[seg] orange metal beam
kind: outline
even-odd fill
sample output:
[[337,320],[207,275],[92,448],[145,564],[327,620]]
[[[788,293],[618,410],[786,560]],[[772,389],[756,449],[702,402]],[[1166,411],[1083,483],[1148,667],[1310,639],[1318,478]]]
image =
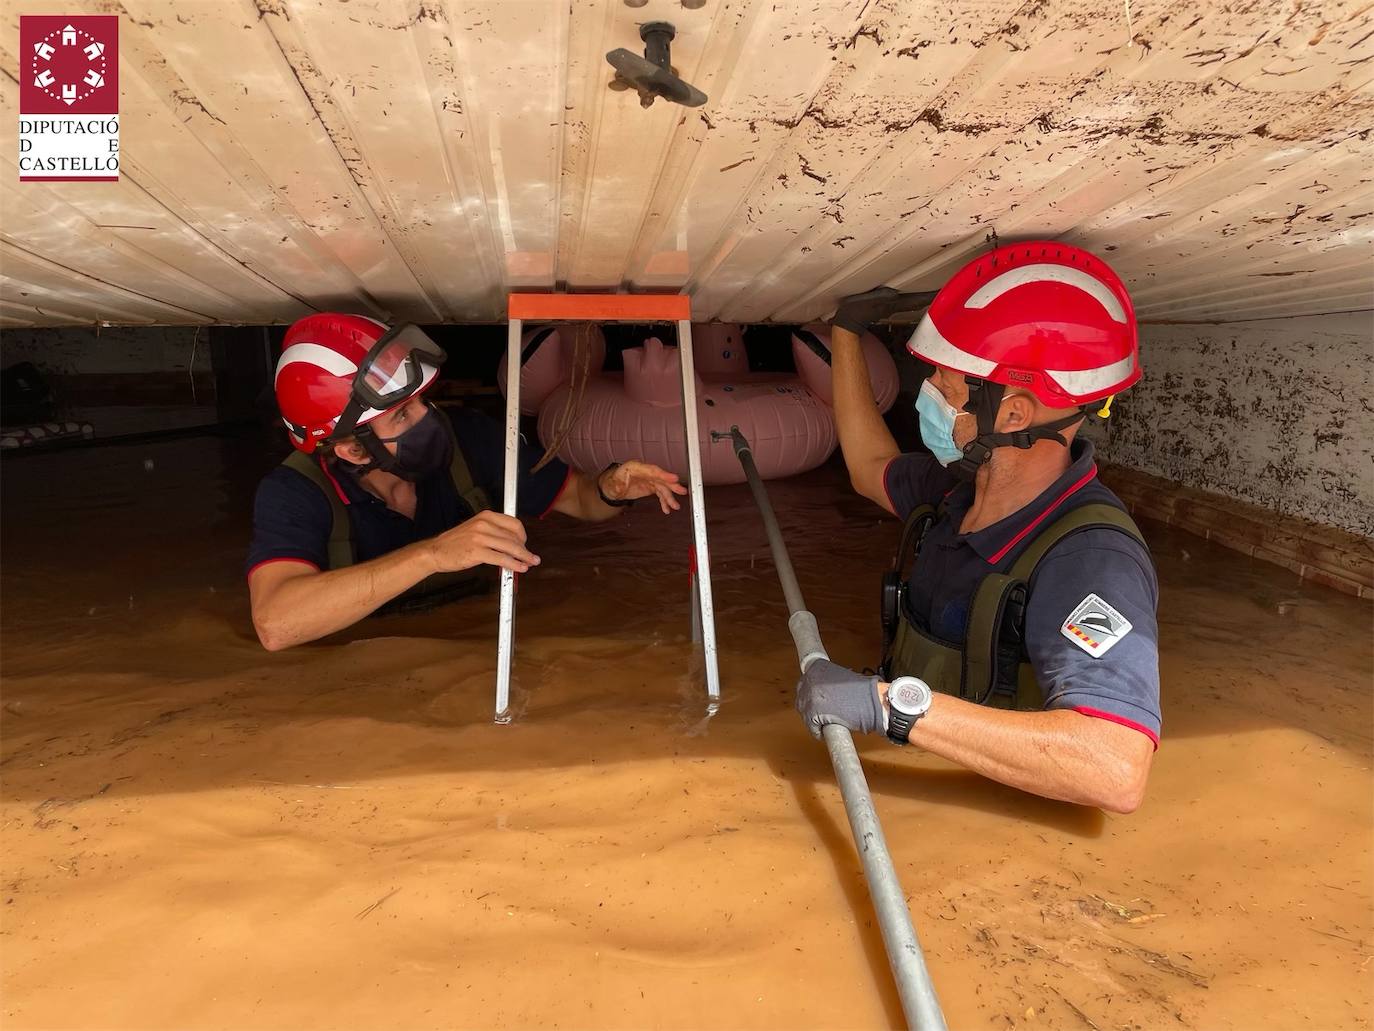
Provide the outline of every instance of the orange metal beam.
[[514,293],[509,295],[508,318],[530,321],[626,321],[633,322],[690,321],[690,299],[687,295],[649,294],[548,294]]

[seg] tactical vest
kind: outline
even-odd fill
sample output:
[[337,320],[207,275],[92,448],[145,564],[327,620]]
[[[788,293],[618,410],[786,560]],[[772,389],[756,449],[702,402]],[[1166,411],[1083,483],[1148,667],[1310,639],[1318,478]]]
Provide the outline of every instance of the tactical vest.
[[913,620],[905,604],[910,582],[902,579],[913,572],[923,538],[943,514],[943,506],[921,505],[907,517],[893,571],[884,576],[884,657],[881,669],[885,680],[904,675],[919,677],[934,690],[978,703],[1006,709],[1040,710],[1045,703],[1026,650],[1024,632],[1029,584],[1040,561],[1061,541],[1080,531],[1101,527],[1118,531],[1146,546],[1138,527],[1124,510],[1103,502],[1090,502],[1071,509],[1039,532],[1006,573],[990,572],[978,583],[970,603],[962,646],[940,640]]
[[[332,520],[327,552],[330,570],[336,570],[353,565],[357,560],[352,525],[347,508],[350,503],[343,498],[322,465],[324,459],[294,451],[282,464],[306,477],[318,488],[330,504]],[[490,585],[490,577],[482,566],[469,570],[432,574],[377,610],[381,614],[430,607],[486,591]],[[475,483],[450,421],[440,409],[432,407],[433,414],[441,419],[453,443],[453,456],[449,469],[449,475],[459,496],[468,506],[474,515],[492,507],[486,491]]]

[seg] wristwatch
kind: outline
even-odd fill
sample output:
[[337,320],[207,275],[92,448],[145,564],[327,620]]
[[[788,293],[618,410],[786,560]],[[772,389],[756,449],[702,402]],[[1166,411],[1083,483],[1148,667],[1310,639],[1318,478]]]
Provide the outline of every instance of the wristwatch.
[[932,703],[932,691],[925,682],[915,677],[905,676],[897,678],[890,683],[887,698],[889,712],[886,736],[894,743],[900,745],[908,744],[911,730],[915,723],[927,713]]
[[604,469],[596,478],[595,482],[600,500],[605,504],[612,507],[628,507],[634,504],[634,499],[612,499],[607,496],[601,486],[601,480],[605,475],[619,467],[623,463],[613,462]]

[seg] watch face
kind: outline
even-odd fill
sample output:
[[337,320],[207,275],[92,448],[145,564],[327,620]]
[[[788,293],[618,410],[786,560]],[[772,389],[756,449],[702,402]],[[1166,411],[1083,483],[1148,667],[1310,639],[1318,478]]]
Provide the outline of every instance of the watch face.
[[931,698],[930,688],[914,678],[900,678],[891,684],[889,691],[889,701],[893,708],[906,715],[915,715],[922,714],[928,709]]

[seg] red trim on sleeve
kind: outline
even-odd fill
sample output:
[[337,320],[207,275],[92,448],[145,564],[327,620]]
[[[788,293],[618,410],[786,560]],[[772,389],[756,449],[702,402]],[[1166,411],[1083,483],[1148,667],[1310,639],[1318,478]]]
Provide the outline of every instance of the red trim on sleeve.
[[330,482],[339,498],[344,505],[348,505],[351,503],[335,476],[333,475],[322,457],[319,462],[320,467],[324,474]]
[[888,484],[888,478],[891,465],[900,456],[895,456],[886,463],[882,476],[882,486],[889,503],[889,507],[893,514],[897,516],[896,505],[892,498]]
[[538,518],[542,519],[552,512],[555,506],[568,487],[571,481],[573,473],[573,469],[569,467],[565,475],[565,479],[546,509],[542,512]]
[[1159,738],[1154,732],[1142,725],[1119,715],[1084,706],[1074,706],[1069,710],[1094,718],[1103,719],[1137,731],[1148,737],[1152,742],[1157,751],[1159,745]]
[[251,578],[252,574],[259,569],[270,564],[282,562],[293,562],[308,565],[316,571],[320,572],[320,567],[312,561],[307,559],[292,557],[278,557],[266,559],[255,564],[248,570],[247,577]]
[[989,564],[995,564],[1003,558],[1009,551],[1029,534],[1051,513],[1057,509],[1062,503],[1097,476],[1097,468],[1095,463],[1086,475],[1069,487],[1032,521],[1011,539],[1007,544],[988,559]]

